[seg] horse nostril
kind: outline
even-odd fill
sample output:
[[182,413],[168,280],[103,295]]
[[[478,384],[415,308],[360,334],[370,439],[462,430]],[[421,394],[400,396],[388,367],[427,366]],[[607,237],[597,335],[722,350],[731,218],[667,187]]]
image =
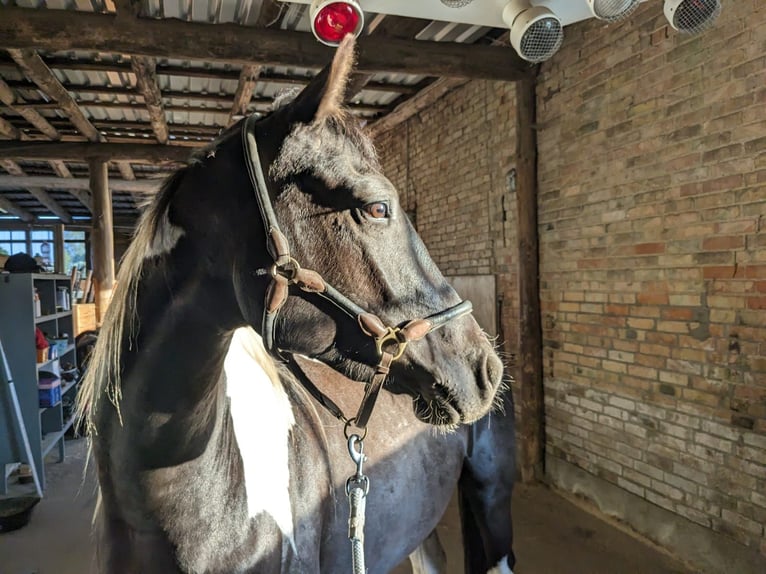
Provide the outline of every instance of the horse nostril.
[[482,376],[479,377],[479,382],[481,390],[486,391],[494,391],[502,381],[503,373],[503,366],[502,362],[494,352],[489,352],[484,355],[483,361]]

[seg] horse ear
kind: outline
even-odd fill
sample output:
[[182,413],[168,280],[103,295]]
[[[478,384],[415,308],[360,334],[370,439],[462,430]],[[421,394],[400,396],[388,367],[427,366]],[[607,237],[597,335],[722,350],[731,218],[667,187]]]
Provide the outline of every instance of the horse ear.
[[293,122],[307,123],[324,120],[325,118],[338,115],[341,111],[346,93],[346,86],[354,66],[355,60],[355,39],[353,35],[347,35],[341,42],[336,51],[332,63],[323,69],[296,98],[290,107]]

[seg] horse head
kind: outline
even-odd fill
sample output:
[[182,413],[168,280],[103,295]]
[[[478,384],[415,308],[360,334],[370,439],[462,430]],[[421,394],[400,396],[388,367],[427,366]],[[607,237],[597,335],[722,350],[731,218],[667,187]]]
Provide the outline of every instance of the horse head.
[[[202,270],[210,276],[209,314],[226,331],[247,323],[263,335],[264,312],[274,258],[262,247],[271,227],[254,195],[254,185],[248,179],[247,148],[237,133],[258,143],[254,159],[262,172],[265,194],[294,261],[315,272],[345,298],[391,327],[400,327],[411,320],[425,318],[459,304],[461,300],[437,268],[400,205],[396,189],[382,173],[373,146],[357,121],[343,107],[346,85],[353,66],[354,44],[350,37],[339,46],[331,65],[321,72],[293,100],[260,121],[240,123],[167,186],[151,210],[154,224],[140,227],[150,235],[150,254],[172,253],[182,262],[177,268]],[[474,318],[466,314],[408,346],[391,367],[387,390],[412,395],[417,415],[428,423],[449,425],[471,422],[483,416],[492,406],[503,376],[502,364]],[[291,285],[270,334],[278,350],[310,356],[327,363],[351,379],[369,380],[379,361],[379,350],[350,315],[325,298]],[[165,284],[167,272],[158,282]]]

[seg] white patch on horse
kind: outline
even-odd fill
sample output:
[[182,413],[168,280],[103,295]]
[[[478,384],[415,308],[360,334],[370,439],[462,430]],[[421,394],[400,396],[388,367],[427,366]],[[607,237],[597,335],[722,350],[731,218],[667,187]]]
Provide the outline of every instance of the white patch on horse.
[[487,574],[514,574],[508,565],[507,556],[502,558],[498,564],[493,568],[489,570]]
[[165,254],[171,252],[184,233],[183,229],[172,224],[166,211],[161,217],[151,242],[146,252],[145,258],[149,258]]
[[226,393],[230,400],[230,409],[234,430],[243,464],[248,511],[251,519],[264,512],[272,517],[295,551],[294,529],[289,492],[289,435],[295,420],[288,397],[277,376],[270,377],[258,361],[258,357],[266,357],[260,338],[251,327],[235,330],[224,364],[226,383]]

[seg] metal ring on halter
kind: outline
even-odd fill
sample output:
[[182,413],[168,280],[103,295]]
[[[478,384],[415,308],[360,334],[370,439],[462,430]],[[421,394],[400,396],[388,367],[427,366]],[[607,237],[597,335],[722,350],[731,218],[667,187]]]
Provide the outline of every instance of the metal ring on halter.
[[289,284],[293,282],[300,271],[301,267],[297,260],[291,257],[290,256],[286,262],[280,264],[276,263],[270,267],[270,273],[273,278],[277,278],[279,276],[285,278]]
[[352,436],[357,435],[357,433],[351,433],[350,430],[355,429],[361,431],[361,435],[358,435],[361,442],[366,438],[368,430],[367,427],[358,427],[355,425],[356,417],[349,419],[345,422],[344,431],[344,435],[348,441]]
[[399,328],[388,327],[386,333],[374,339],[378,356],[383,356],[383,348],[386,343],[393,342],[397,344],[396,352],[391,353],[393,357],[392,361],[400,358],[404,353],[408,343],[406,340],[402,340],[399,335],[401,331]]

